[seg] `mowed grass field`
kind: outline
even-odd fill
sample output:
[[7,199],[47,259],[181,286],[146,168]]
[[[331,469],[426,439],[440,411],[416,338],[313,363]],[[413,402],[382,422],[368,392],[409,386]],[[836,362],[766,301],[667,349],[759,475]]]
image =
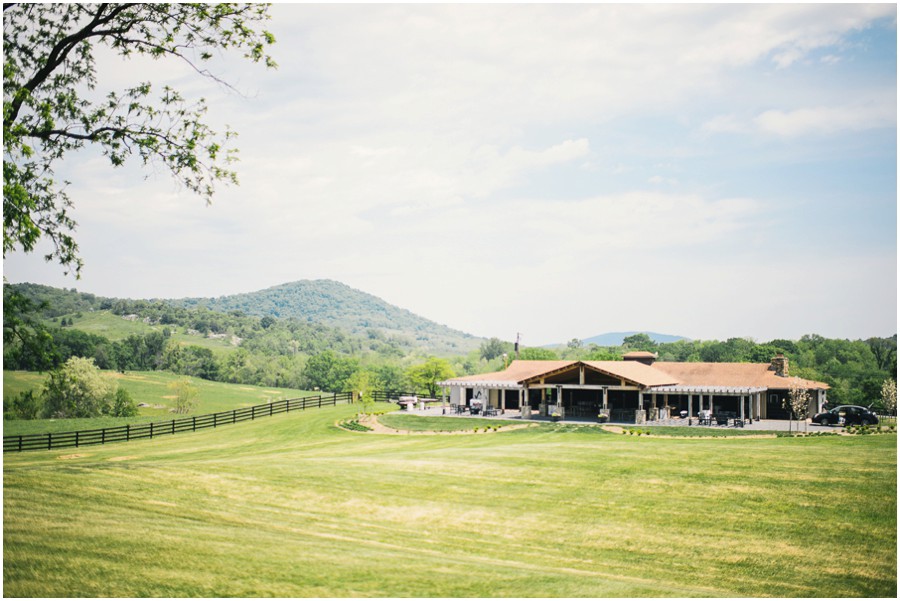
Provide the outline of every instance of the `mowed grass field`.
[[[187,377],[161,371],[120,373],[107,371],[105,373],[129,392],[136,403],[144,403],[149,406],[139,408],[139,416],[132,418],[114,418],[110,417],[56,420],[52,419],[24,420],[3,420],[3,435],[29,434],[51,432],[62,432],[120,426],[125,424],[164,420],[181,417],[170,412],[173,402],[173,392],[167,387],[171,382]],[[275,400],[313,395],[318,393],[292,389],[260,387],[213,382],[197,378],[188,378],[198,390],[197,405],[188,415],[201,415],[267,403]],[[3,371],[3,392],[5,399],[29,389],[39,391],[47,377],[46,373],[42,374],[20,371]]]
[[4,592],[6,596],[399,597],[603,597],[660,596],[793,597],[896,596],[896,436],[699,439],[621,436],[595,428],[547,425],[508,432],[436,435],[398,435],[346,432],[334,423],[355,413],[357,406],[337,406],[149,441],[49,452],[4,455]]

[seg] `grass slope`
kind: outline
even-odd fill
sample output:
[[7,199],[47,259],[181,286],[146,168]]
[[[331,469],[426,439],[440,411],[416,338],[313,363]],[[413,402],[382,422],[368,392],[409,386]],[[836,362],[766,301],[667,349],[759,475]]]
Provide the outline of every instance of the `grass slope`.
[[[71,431],[118,426],[133,423],[171,419],[176,416],[169,411],[173,404],[172,393],[168,386],[171,382],[185,377],[162,371],[149,372],[103,372],[116,379],[117,383],[128,391],[136,403],[145,403],[151,406],[139,408],[140,415],[135,418],[102,418],[54,420],[50,419],[30,420],[3,420],[3,435],[10,435]],[[196,378],[188,378],[198,389],[198,400],[196,408],[189,415],[199,415],[257,405],[284,398],[296,398],[316,393],[292,389],[271,388],[213,382]],[[3,371],[3,390],[4,398],[28,389],[39,390],[48,375],[21,371]]]
[[516,597],[749,596],[896,596],[896,436],[795,439],[672,439],[620,436],[586,428],[572,430],[551,425],[503,433],[450,436],[391,436],[340,431],[334,424],[356,408],[341,406],[156,440],[81,449],[77,453],[37,452],[4,456],[4,591],[7,596],[270,596],[293,597],[511,596]]
[[[170,331],[172,339],[184,345],[193,345],[208,348],[220,356],[234,351],[237,347],[230,343],[230,339],[214,338],[208,338],[201,334],[188,334],[185,327],[174,325],[151,325],[139,320],[127,320],[106,310],[82,312],[80,316],[73,314],[66,316],[72,319],[73,323],[71,327],[92,334],[101,335],[112,341],[120,341],[132,335],[142,336],[152,332],[162,332],[165,328]],[[57,327],[59,322],[45,321],[48,326]]]

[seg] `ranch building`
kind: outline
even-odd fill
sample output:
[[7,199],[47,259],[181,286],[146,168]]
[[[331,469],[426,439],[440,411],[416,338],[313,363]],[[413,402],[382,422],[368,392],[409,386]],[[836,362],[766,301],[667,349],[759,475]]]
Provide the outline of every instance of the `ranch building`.
[[789,376],[787,358],[779,354],[769,363],[705,363],[657,361],[655,354],[647,352],[630,352],[620,361],[516,360],[503,371],[448,379],[437,384],[449,390],[450,405],[490,407],[498,411],[521,410],[523,417],[558,415],[562,418],[595,418],[602,413],[607,414],[611,421],[640,423],[682,415],[694,418],[706,411],[716,415],[726,413],[742,419],[788,419],[790,415],[785,402],[792,387],[805,388],[810,396],[809,416],[823,410],[828,384]]

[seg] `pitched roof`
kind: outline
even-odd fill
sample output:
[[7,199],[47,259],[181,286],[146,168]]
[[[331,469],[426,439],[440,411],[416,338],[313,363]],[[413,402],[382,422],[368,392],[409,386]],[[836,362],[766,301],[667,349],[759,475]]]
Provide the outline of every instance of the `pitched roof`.
[[779,376],[769,368],[770,364],[746,363],[720,363],[664,362],[656,361],[652,367],[676,378],[678,384],[686,386],[713,386],[788,389],[796,379],[803,387],[811,389],[829,389],[829,384],[800,378]]
[[643,386],[656,386],[679,383],[673,376],[646,364],[635,361],[584,361],[583,363],[589,367],[602,372],[634,382]]
[[514,360],[504,371],[465,376],[449,379],[437,384],[442,385],[457,385],[490,386],[505,387],[518,386],[524,381],[540,377],[548,373],[555,372],[576,364],[576,361],[560,360]]
[[[556,360],[515,360],[503,371],[452,378],[437,384],[453,386],[509,388],[517,388],[526,382],[537,380],[545,376],[573,368],[580,364],[596,371],[633,382],[643,387],[671,386],[708,387],[788,389],[795,378],[778,376],[770,368],[770,364],[730,363],[702,363],[656,362],[651,366],[635,361],[578,361]],[[796,378],[801,385],[809,389],[829,389],[826,383]]]

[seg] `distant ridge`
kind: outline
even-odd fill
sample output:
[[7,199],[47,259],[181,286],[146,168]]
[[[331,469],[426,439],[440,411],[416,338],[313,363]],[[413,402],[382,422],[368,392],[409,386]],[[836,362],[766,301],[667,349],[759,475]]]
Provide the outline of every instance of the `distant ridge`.
[[[592,344],[603,347],[616,346],[622,345],[626,337],[641,333],[647,334],[654,342],[661,343],[669,343],[681,340],[689,341],[691,339],[681,336],[664,334],[646,331],[629,331],[625,332],[609,332],[580,340],[586,346]],[[545,345],[544,348],[564,347],[568,343],[557,343],[553,344]]]
[[647,334],[654,342],[661,343],[667,343],[676,342],[680,340],[691,340],[686,337],[652,332],[630,331],[626,332],[614,332],[601,334],[581,340],[585,345],[594,344],[601,346],[617,346],[621,345],[626,337],[641,333]]
[[213,311],[224,312],[238,310],[250,315],[294,318],[333,327],[338,327],[355,334],[365,335],[373,330],[386,334],[410,339],[414,346],[437,352],[465,353],[480,346],[484,339],[442,325],[390,304],[379,298],[336,281],[324,279],[320,280],[302,280],[268,288],[260,291],[210,298],[188,298],[165,301],[177,306],[192,307],[203,306]]

